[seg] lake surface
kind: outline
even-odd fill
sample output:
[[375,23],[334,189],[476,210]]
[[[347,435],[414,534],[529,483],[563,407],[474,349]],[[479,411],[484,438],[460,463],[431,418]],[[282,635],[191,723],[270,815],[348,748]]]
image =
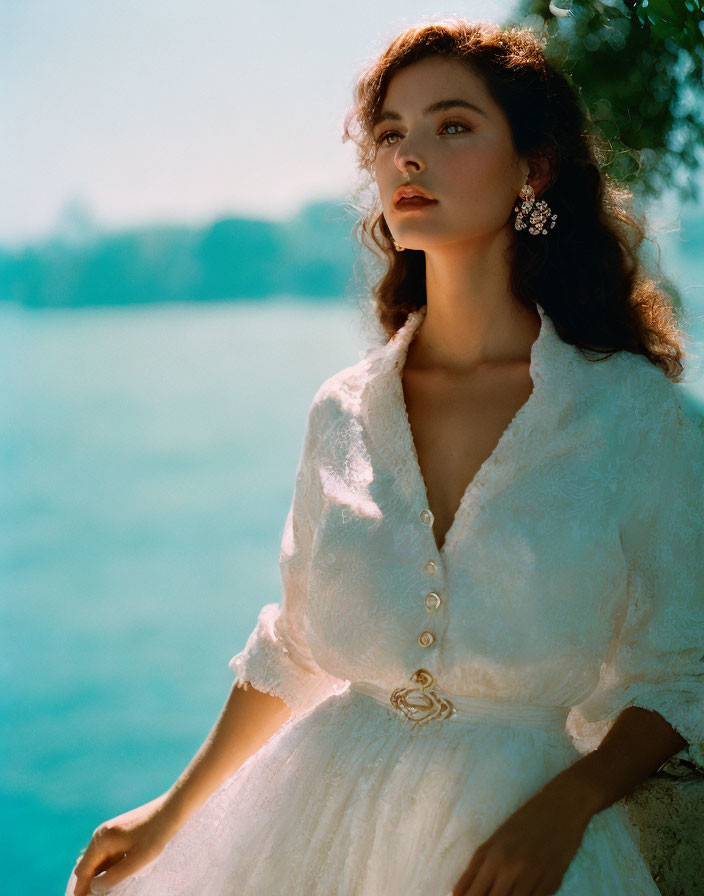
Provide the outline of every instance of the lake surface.
[[[233,678],[227,661],[244,646],[262,604],[279,601],[278,547],[289,505],[308,404],[323,379],[358,359],[368,344],[356,305],[271,302],[42,311],[0,305],[0,432],[2,503],[0,530],[2,756],[3,880],[8,892],[42,896],[61,893],[76,857],[100,822],[151,799],[168,788],[203,742],[227,697]],[[690,291],[693,310],[702,312],[702,288]],[[703,380],[686,388],[704,400]],[[687,283],[704,283],[691,266]]]
[[7,892],[46,895],[61,892],[76,856],[100,821],[145,802],[169,787],[206,737],[228,695],[233,677],[227,661],[243,647],[261,605],[279,600],[278,548],[290,501],[308,404],[323,378],[358,360],[364,345],[355,308],[343,305],[290,304],[274,302],[35,312],[0,306],[2,374],[2,507],[0,541],[2,704],[2,858]]

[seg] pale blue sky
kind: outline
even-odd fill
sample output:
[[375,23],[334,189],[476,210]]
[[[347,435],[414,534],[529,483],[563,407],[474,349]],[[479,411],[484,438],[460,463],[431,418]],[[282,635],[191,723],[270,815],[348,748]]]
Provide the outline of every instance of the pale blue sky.
[[304,201],[342,196],[356,181],[354,145],[341,143],[342,120],[350,102],[356,74],[401,28],[419,20],[457,14],[504,23],[516,5],[508,0],[466,0],[457,6],[436,6],[416,0],[356,0],[350,4],[311,0],[295,3],[272,0],[264,5],[220,0],[4,0],[0,9],[0,112],[5,127],[0,146],[0,243],[13,244],[40,237],[52,228],[67,200],[85,199],[105,227],[116,227],[156,220],[207,221],[219,214],[248,214],[282,218],[296,211]]
[[308,199],[339,196],[353,183],[354,146],[341,143],[342,118],[350,102],[355,73],[401,27],[423,18],[457,14],[503,21],[515,5],[505,0],[464,0],[458,7],[437,7],[415,0],[356,0],[350,3],[276,0],[261,4],[222,0],[3,0],[0,12],[0,97],[5,132],[0,143],[0,242],[14,242],[49,230],[64,200],[80,196],[94,208],[99,220],[110,226],[160,219],[207,220],[218,213],[240,213],[279,217],[293,212]]

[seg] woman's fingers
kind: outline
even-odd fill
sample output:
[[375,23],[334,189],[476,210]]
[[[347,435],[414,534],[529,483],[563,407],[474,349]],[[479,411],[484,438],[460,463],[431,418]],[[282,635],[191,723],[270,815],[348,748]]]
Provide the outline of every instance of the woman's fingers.
[[110,889],[127,878],[141,868],[145,863],[144,857],[138,853],[132,852],[128,852],[122,856],[119,860],[103,872],[98,874],[91,882],[89,892],[98,896],[108,893]]
[[89,896],[91,883],[95,875],[107,869],[124,856],[124,851],[114,833],[101,826],[96,829],[88,846],[77,862],[73,872],[76,882],[73,892],[74,896]]

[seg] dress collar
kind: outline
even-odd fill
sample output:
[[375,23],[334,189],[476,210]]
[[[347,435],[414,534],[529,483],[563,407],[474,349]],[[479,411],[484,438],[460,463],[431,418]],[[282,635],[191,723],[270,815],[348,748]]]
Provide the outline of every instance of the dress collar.
[[[552,400],[557,404],[567,391],[566,373],[574,364],[577,358],[578,351],[573,345],[562,340],[557,332],[551,319],[540,304],[535,303],[541,319],[541,326],[538,336],[531,347],[529,371],[534,384],[534,391],[550,390]],[[385,344],[369,352],[367,375],[367,384],[371,384],[378,376],[384,376],[396,371],[402,367],[411,342],[426,316],[427,306],[423,306],[419,309],[411,312],[404,323]]]
[[[580,350],[560,338],[550,318],[536,302],[541,319],[541,329],[531,348],[530,373],[534,386],[530,396],[508,425],[491,455],[485,461],[466,490],[439,555],[441,561],[467,532],[483,502],[508,486],[519,470],[535,461],[536,455],[546,456],[571,438],[569,426],[573,376]],[[412,436],[404,398],[401,370],[411,341],[425,317],[425,306],[410,313],[405,322],[388,341],[368,354],[363,378],[360,409],[369,437],[397,475],[397,484],[419,510],[428,506],[427,494]]]

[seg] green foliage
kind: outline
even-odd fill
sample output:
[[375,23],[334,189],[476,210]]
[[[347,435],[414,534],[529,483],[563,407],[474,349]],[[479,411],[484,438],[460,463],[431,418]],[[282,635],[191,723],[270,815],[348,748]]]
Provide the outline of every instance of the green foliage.
[[[701,160],[696,154],[704,135],[704,0],[555,0],[552,12],[549,0],[521,0],[516,16],[506,24],[510,27],[530,27],[544,37],[546,56],[557,63],[576,86],[595,130],[604,137],[607,153],[602,163],[609,175],[644,197],[656,195],[666,188],[675,188],[683,201],[699,199],[699,189],[693,175]],[[567,15],[559,15],[560,7],[568,10]]]

